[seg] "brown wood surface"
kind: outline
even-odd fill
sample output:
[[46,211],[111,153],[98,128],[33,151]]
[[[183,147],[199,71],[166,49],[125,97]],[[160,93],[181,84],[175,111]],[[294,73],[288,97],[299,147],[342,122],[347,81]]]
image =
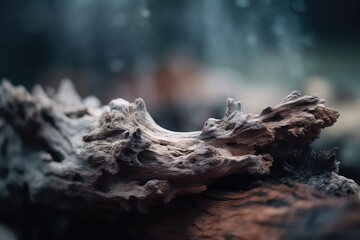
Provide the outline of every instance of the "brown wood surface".
[[166,130],[156,124],[147,111],[144,101],[140,98],[131,103],[123,99],[115,99],[105,106],[97,106],[88,99],[81,99],[74,90],[71,81],[64,81],[55,95],[47,93],[39,86],[34,87],[31,93],[21,86],[17,87],[4,80],[0,87],[0,204],[25,195],[30,205],[49,206],[54,210],[61,201],[67,204],[69,211],[75,211],[78,202],[86,203],[85,211],[94,211],[95,217],[111,208],[118,218],[113,223],[119,222],[123,226],[118,234],[138,239],[302,239],[323,239],[350,233],[349,237],[359,237],[359,204],[360,188],[354,181],[338,175],[337,149],[326,151],[314,151],[309,146],[320,135],[321,129],[333,125],[339,116],[338,112],[324,105],[324,101],[315,96],[302,96],[298,91],[294,91],[274,107],[267,106],[260,114],[242,113],[240,103],[228,98],[224,117],[220,119],[209,118],[201,131],[180,133]]

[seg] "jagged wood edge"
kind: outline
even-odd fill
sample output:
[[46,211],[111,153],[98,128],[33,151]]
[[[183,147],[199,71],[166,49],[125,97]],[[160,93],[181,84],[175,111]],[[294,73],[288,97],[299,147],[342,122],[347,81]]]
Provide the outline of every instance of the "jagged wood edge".
[[[79,97],[75,91],[70,81],[63,82],[58,92],[51,97],[39,86],[35,86],[31,94],[22,87],[16,87],[4,80],[0,87],[1,98],[0,113],[6,122],[1,133],[4,152],[2,162],[8,172],[2,182],[5,196],[9,184],[27,184],[30,195],[34,201],[43,201],[59,194],[71,196],[80,196],[90,201],[99,201],[114,202],[128,210],[135,204],[140,211],[146,211],[148,204],[161,201],[168,202],[178,194],[194,194],[202,192],[214,181],[224,176],[234,174],[269,175],[274,162],[288,162],[298,150],[304,149],[318,137],[321,129],[332,125],[339,116],[338,112],[324,105],[324,101],[315,96],[302,96],[296,90],[274,107],[267,107],[259,114],[242,113],[240,102],[228,98],[225,116],[221,119],[212,119],[207,120],[202,131],[185,133],[172,132],[158,126],[147,112],[144,101],[140,98],[131,103],[121,99],[112,100],[108,106],[95,107]],[[358,196],[360,191],[355,183],[342,178],[341,182],[349,183],[353,195]],[[6,143],[15,138],[21,138],[23,145],[16,144],[12,146]],[[331,182],[338,176],[332,172],[326,180]],[[31,146],[32,151],[24,150],[24,145]],[[318,181],[307,181],[316,186]],[[343,184],[335,184],[335,188],[340,188]]]

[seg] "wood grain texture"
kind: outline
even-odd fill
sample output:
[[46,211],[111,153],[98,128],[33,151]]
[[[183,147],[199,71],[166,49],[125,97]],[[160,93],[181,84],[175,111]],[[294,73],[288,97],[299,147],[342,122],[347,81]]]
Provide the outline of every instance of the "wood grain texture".
[[139,239],[250,239],[336,239],[346,236],[346,239],[357,239],[360,235],[360,201],[337,198],[330,198],[301,184],[282,185],[270,185],[266,184],[246,191],[236,191],[228,192],[210,191],[198,198],[179,201],[175,201],[165,208],[156,208],[149,215],[130,218],[125,224],[125,228]]
[[[120,211],[136,208],[142,213],[147,213],[154,203],[159,214],[152,212],[143,218],[133,217],[138,221],[144,218],[144,234],[157,239],[278,239],[290,233],[291,223],[298,222],[302,212],[309,212],[318,207],[330,208],[336,206],[346,206],[348,200],[333,198],[338,196],[357,199],[360,195],[360,188],[355,182],[337,174],[339,164],[336,158],[337,149],[319,152],[308,147],[319,136],[322,129],[333,125],[339,116],[338,112],[324,105],[324,101],[315,96],[302,96],[298,91],[294,91],[275,106],[268,106],[259,114],[241,112],[241,103],[228,98],[223,119],[207,119],[201,131],[180,133],[166,130],[157,125],[147,111],[144,101],[140,98],[131,103],[123,99],[112,100],[108,105],[101,107],[92,98],[80,99],[70,81],[64,81],[57,92],[53,94],[46,93],[40,86],[34,87],[31,93],[21,86],[17,87],[4,80],[0,86],[0,200],[16,197],[19,193],[28,195],[32,203],[53,205],[65,198],[71,203],[71,199],[85,201],[92,206],[103,204],[116,208]],[[199,210],[194,209],[192,205],[181,201],[179,206],[171,208],[163,205],[180,195],[195,195],[199,202]],[[254,187],[256,182],[267,183],[266,187]],[[166,208],[173,216],[164,215],[162,207]],[[127,229],[132,229],[134,222],[129,221]],[[210,188],[217,188],[217,194]],[[171,228],[171,234],[164,229]]]

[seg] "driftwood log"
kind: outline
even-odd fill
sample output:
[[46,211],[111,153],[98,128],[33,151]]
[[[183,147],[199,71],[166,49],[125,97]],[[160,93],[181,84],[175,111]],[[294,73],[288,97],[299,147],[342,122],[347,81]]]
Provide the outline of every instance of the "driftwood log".
[[[339,116],[338,112],[324,105],[324,101],[315,96],[302,96],[298,91],[294,91],[276,106],[268,106],[259,114],[242,113],[240,103],[228,98],[224,117],[220,119],[209,118],[201,131],[184,133],[168,131],[157,125],[147,111],[144,101],[140,98],[131,103],[123,99],[112,100],[107,106],[100,107],[95,97],[89,97],[82,100],[75,91],[70,81],[64,81],[56,93],[49,93],[36,85],[30,94],[23,86],[17,87],[4,80],[0,87],[0,145],[1,149],[0,168],[0,220],[20,232],[19,237],[26,239],[62,239],[55,232],[41,228],[42,222],[31,215],[35,209],[50,219],[60,215],[66,216],[67,222],[66,238],[88,239],[107,235],[109,239],[117,239],[122,236],[128,239],[328,239],[336,239],[340,236],[356,239],[360,238],[360,188],[355,182],[337,174],[339,165],[336,157],[337,149],[319,152],[311,149],[310,145],[320,134],[321,129],[333,125]],[[22,227],[13,222],[22,214],[22,225],[32,222],[32,227]],[[27,237],[37,228],[37,237]],[[93,221],[83,220],[90,213]],[[58,223],[54,223],[54,228],[58,228]]]

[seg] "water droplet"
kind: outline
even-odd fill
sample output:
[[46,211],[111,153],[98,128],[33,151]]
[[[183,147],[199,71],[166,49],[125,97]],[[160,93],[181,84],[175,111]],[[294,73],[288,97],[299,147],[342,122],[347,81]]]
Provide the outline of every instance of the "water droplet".
[[140,13],[143,18],[147,18],[151,16],[151,13],[149,9],[145,8],[143,8]]

